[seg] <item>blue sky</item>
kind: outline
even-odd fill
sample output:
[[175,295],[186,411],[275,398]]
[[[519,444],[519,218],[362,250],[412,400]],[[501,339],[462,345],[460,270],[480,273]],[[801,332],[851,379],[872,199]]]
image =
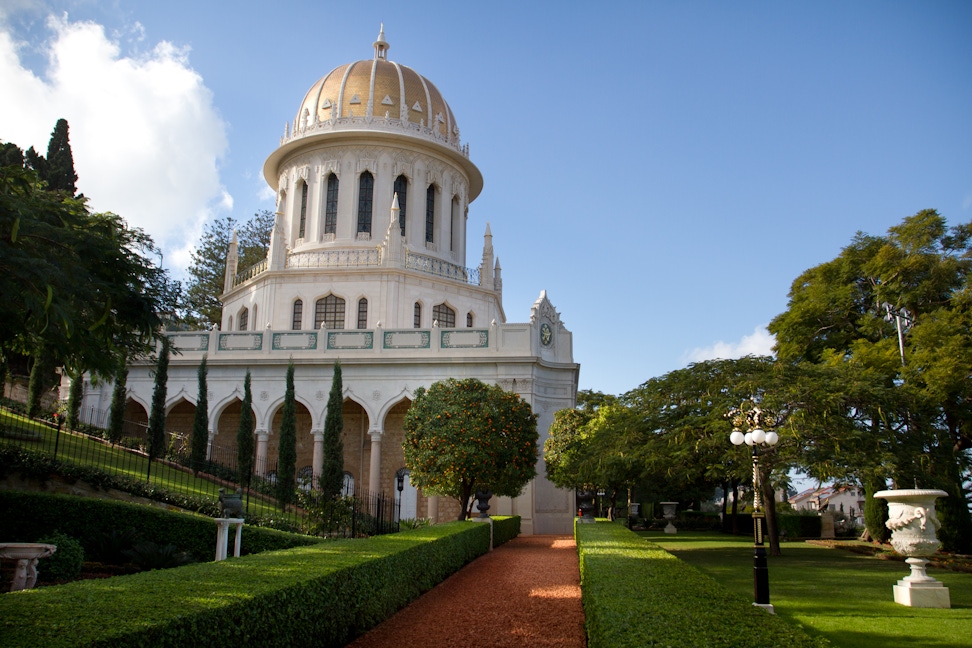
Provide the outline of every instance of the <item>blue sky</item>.
[[44,150],[57,117],[68,118],[81,189],[98,210],[113,210],[152,235],[165,251],[165,264],[178,276],[206,219],[228,215],[244,220],[257,210],[274,208],[261,169],[309,86],[339,64],[372,57],[371,45],[383,20],[391,59],[414,68],[435,83],[451,105],[486,186],[470,209],[468,265],[475,265],[487,220],[503,267],[505,311],[510,322],[526,321],[539,292],[545,289],[574,337],[574,358],[581,363],[580,387],[616,394],[696,360],[770,350],[765,325],[786,307],[788,287],[803,270],[834,258],[858,230],[878,235],[920,209],[937,208],[953,225],[972,219],[972,2],[838,2],[392,3],[52,1],[4,0],[0,15],[0,139]]

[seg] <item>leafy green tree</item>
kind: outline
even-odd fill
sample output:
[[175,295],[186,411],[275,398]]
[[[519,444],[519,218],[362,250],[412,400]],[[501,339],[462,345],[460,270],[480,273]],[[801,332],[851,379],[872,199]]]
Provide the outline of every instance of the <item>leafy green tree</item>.
[[478,490],[490,490],[494,495],[516,497],[536,474],[537,445],[538,437],[536,418],[529,405],[516,394],[483,383],[477,379],[449,380],[434,383],[428,390],[420,387],[416,390],[415,399],[405,416],[403,426],[405,432],[403,448],[411,482],[431,494],[452,497],[460,504],[460,520],[465,518],[471,496]]
[[254,422],[252,410],[251,375],[248,369],[244,381],[244,396],[241,407],[241,411],[237,437],[237,464],[239,485],[243,488],[249,487],[254,461]]
[[278,500],[281,506],[286,506],[294,501],[296,483],[295,479],[296,463],[296,403],[294,381],[295,368],[292,360],[288,366],[286,377],[286,385],[279,436],[276,492]]
[[68,429],[74,430],[78,428],[80,415],[80,411],[83,400],[84,390],[84,378],[83,373],[78,372],[71,376],[71,383],[67,405],[66,420]]
[[209,421],[208,414],[207,359],[204,355],[197,373],[198,385],[198,392],[191,437],[190,464],[194,474],[198,475],[199,470],[205,465],[208,440]]
[[155,373],[155,378],[148,429],[149,455],[150,459],[149,470],[151,469],[151,459],[157,458],[163,455],[165,450],[165,420],[166,414],[165,410],[167,391],[167,377],[171,343],[167,337],[162,337],[160,350],[158,355]]
[[[606,486],[605,480],[598,470],[601,458],[595,444],[594,431],[588,427],[597,416],[602,407],[617,404],[617,397],[582,389],[578,394],[576,408],[556,411],[543,446],[546,477],[558,487],[586,490],[592,490]],[[611,441],[605,441],[603,433],[600,440],[602,445]]]
[[331,388],[327,403],[323,437],[323,463],[319,483],[322,496],[326,499],[333,498],[340,494],[343,488],[344,472],[343,444],[341,438],[343,427],[343,395],[342,372],[340,362],[335,362]]
[[199,242],[192,254],[192,262],[188,270],[189,277],[186,290],[189,312],[186,318],[188,323],[198,326],[219,325],[222,315],[222,304],[219,299],[223,292],[226,263],[226,259],[233,231],[237,229],[239,259],[238,267],[241,272],[266,258],[269,248],[270,236],[274,222],[274,213],[268,210],[262,210],[254,214],[248,221],[237,226],[237,221],[229,216],[207,224]]
[[83,369],[102,377],[112,377],[122,357],[133,357],[149,351],[162,323],[161,315],[174,297],[174,286],[155,262],[156,250],[150,238],[139,229],[130,229],[117,214],[89,214],[84,200],[46,190],[33,171],[21,167],[7,166],[0,168],[0,294],[5,295],[4,317],[0,319],[0,350],[34,356],[43,348],[51,350],[54,364],[66,367],[72,373]]
[[118,443],[121,439],[123,434],[124,416],[127,397],[127,390],[126,386],[128,373],[128,368],[126,363],[122,363],[119,368],[116,375],[113,388],[110,412],[108,434],[112,444]]
[[[727,414],[745,402],[776,412],[779,421],[789,417],[789,402],[778,397],[778,385],[773,360],[768,357],[747,356],[743,358],[700,362],[648,381],[621,397],[622,403],[630,409],[633,432],[625,445],[634,456],[629,460],[642,466],[642,479],[664,487],[659,489],[664,496],[682,501],[694,502],[711,493],[717,485],[725,492],[752,483],[752,461],[750,455],[728,442],[734,424]],[[779,554],[779,542],[776,530],[774,490],[787,486],[787,474],[796,461],[794,445],[787,435],[781,435],[781,443],[761,452],[759,467],[771,554]]]
[[860,403],[856,433],[868,436],[872,451],[861,455],[864,485],[889,476],[895,484],[940,488],[950,494],[937,503],[943,527],[940,536],[947,549],[972,551],[972,518],[963,481],[969,471],[972,441],[972,381],[968,380],[968,367],[972,365],[972,244],[972,223],[949,228],[937,211],[925,210],[907,218],[880,238],[859,233],[837,258],[805,271],[792,285],[787,310],[772,321],[769,330],[776,335],[778,356],[785,362],[856,366],[872,385],[880,385],[890,396],[879,403]]

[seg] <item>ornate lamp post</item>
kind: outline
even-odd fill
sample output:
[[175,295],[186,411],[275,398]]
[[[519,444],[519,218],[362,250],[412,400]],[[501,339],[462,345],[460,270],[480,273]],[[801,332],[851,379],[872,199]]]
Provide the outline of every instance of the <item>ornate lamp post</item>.
[[[762,504],[761,481],[759,466],[759,447],[764,446],[772,447],[779,441],[778,435],[774,430],[764,431],[760,426],[762,418],[770,427],[776,423],[771,417],[764,417],[759,407],[752,406],[747,409],[743,407],[730,411],[729,415],[735,427],[730,435],[730,441],[737,446],[745,443],[752,448],[754,502],[753,507],[754,547],[754,605],[774,613],[773,607],[770,603],[767,555],[764,543],[764,526],[763,521],[765,517]],[[741,427],[749,428],[744,434]]]

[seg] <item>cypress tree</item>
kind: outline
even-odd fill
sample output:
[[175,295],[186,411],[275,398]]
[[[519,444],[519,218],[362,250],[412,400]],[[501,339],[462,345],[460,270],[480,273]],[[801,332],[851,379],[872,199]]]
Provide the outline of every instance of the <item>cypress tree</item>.
[[887,542],[890,537],[890,533],[885,524],[888,518],[888,506],[886,500],[873,497],[873,493],[886,489],[886,482],[883,478],[871,476],[865,478],[865,494],[864,515],[865,527],[872,540],[878,542]]
[[123,361],[120,366],[116,374],[111,404],[108,433],[111,444],[116,444],[121,440],[123,432],[123,421],[127,391],[126,387],[128,372],[127,364]]
[[244,382],[244,396],[237,435],[237,464],[239,485],[243,488],[248,488],[253,467],[254,457],[253,419],[252,409],[251,374],[247,369]]
[[334,366],[332,384],[327,404],[323,438],[323,462],[321,474],[319,478],[319,484],[323,497],[327,499],[333,498],[340,494],[343,488],[344,474],[343,444],[341,438],[343,427],[343,396],[342,373],[340,363],[336,362]]
[[150,465],[152,459],[160,456],[164,453],[165,437],[165,408],[167,384],[167,375],[170,351],[170,343],[167,337],[163,336],[155,373],[155,381],[148,429]]
[[209,424],[208,413],[207,359],[205,354],[198,370],[198,393],[191,438],[190,466],[196,476],[206,461],[206,451],[208,443],[208,428]]
[[68,429],[74,429],[78,428],[80,409],[83,401],[84,389],[84,371],[79,371],[72,377],[67,408],[67,419],[66,421]]
[[62,118],[57,121],[49,142],[47,154],[47,176],[48,188],[53,191],[62,191],[72,196],[77,193],[76,185],[77,177],[74,166],[73,156],[69,141],[69,129],[67,120]]
[[37,416],[40,412],[42,393],[48,389],[53,361],[52,355],[48,347],[45,343],[35,355],[29,379],[27,401],[27,414],[31,417]]
[[296,484],[295,480],[296,462],[296,405],[294,383],[294,366],[292,360],[288,366],[286,377],[286,389],[279,435],[277,477],[277,498],[282,508],[293,502]]

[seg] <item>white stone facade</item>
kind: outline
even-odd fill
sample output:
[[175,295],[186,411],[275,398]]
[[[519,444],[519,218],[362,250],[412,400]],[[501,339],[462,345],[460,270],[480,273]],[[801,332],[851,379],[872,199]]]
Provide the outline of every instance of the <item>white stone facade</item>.
[[[334,362],[339,360],[343,371],[345,469],[357,484],[373,491],[395,492],[395,475],[404,468],[401,421],[417,389],[444,379],[474,377],[520,394],[539,416],[538,477],[515,499],[501,498],[490,512],[522,515],[524,533],[571,533],[574,493],[553,487],[544,477],[542,446],[556,410],[575,406],[579,367],[573,360],[572,335],[543,291],[533,306],[528,323],[507,323],[502,302],[502,277],[487,223],[475,269],[466,267],[468,206],[482,190],[483,178],[469,159],[451,110],[432,84],[412,70],[387,60],[383,32],[376,42],[374,59],[341,66],[312,86],[263,171],[279,199],[268,259],[254,268],[237,268],[235,243],[228,256],[221,330],[169,333],[179,352],[171,357],[167,393],[167,430],[189,431],[197,390],[196,370],[205,353],[208,362],[209,414],[213,452],[234,452],[245,371],[251,371],[257,443],[257,472],[264,472],[274,462],[287,363],[293,359],[298,410],[298,470],[319,472],[324,418]],[[151,362],[135,362],[128,373],[129,418],[148,420],[153,384]],[[459,508],[450,501],[416,494],[414,516],[454,520]],[[85,406],[108,408],[111,385],[87,389]]]

